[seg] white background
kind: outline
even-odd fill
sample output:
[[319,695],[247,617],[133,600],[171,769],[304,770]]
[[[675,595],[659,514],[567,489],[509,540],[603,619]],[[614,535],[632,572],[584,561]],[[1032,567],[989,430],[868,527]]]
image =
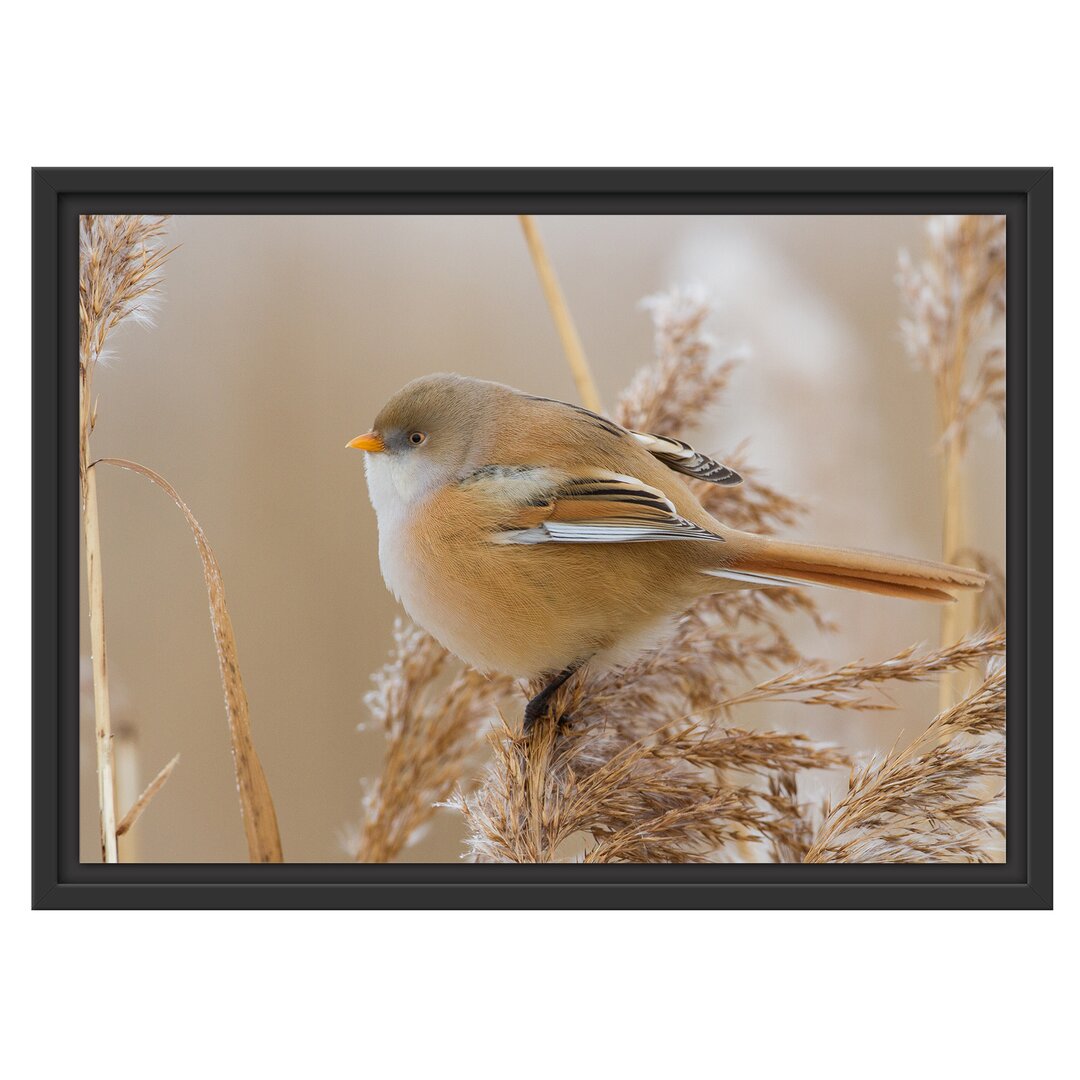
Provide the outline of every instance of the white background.
[[[0,1053],[18,1076],[361,1075],[676,1075],[991,1076],[1060,1074],[1074,1056],[1075,784],[1076,720],[1066,698],[1057,723],[1057,913],[33,913],[29,910],[29,206],[31,165],[1055,165],[1058,297],[1075,297],[1075,42],[1060,4],[816,4],[616,3],[327,5],[225,5],[220,3],[45,5],[8,22],[3,47],[4,206],[9,252],[2,271],[10,397],[0,425],[5,488],[3,657],[5,668],[3,956],[6,1036]],[[1077,392],[1076,334],[1067,303],[1059,303],[1056,429],[1064,442]],[[1075,637],[1076,586],[1059,566],[1055,595],[1057,671],[1066,669]],[[1058,547],[1070,550],[1074,445],[1058,453]]]

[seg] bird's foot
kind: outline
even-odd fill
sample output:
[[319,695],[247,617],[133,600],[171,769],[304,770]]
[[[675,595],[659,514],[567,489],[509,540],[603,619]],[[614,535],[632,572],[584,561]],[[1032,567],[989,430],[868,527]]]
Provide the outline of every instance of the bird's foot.
[[[528,703],[525,709],[523,723],[523,733],[528,734],[539,720],[548,712],[554,695],[578,669],[579,665],[572,665],[557,675],[534,696]],[[561,729],[572,726],[572,716],[568,713],[562,713],[552,717]]]
[[550,716],[560,729],[570,729],[573,725],[573,716],[569,713],[563,713],[552,716],[547,710],[548,702],[541,703],[538,708],[532,708],[537,699],[533,698],[526,707],[523,723],[523,733],[528,734],[536,724],[540,720],[546,715]]

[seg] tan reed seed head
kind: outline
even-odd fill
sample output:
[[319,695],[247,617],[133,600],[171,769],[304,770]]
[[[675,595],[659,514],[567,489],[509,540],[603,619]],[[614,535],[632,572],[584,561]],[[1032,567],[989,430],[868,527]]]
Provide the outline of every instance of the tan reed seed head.
[[380,778],[365,795],[363,820],[356,836],[348,840],[350,854],[358,861],[389,862],[411,844],[461,778],[468,761],[478,751],[480,731],[497,717],[499,700],[513,691],[511,679],[489,678],[462,666],[427,633],[398,619],[394,629],[394,647],[387,663],[373,676],[374,688],[364,702],[387,738],[386,756]]
[[715,354],[715,344],[704,328],[711,309],[704,296],[695,290],[675,290],[669,293],[649,296],[640,305],[653,319],[655,362],[639,371],[617,403],[613,418],[623,426],[664,435],[684,432],[695,425],[720,398],[734,365],[733,360],[720,361]]
[[986,215],[942,215],[929,218],[926,231],[929,252],[917,265],[906,251],[900,254],[897,281],[909,313],[901,322],[902,339],[912,360],[933,377],[938,394],[943,445],[955,441],[963,445],[973,415],[986,404],[1004,420],[1005,398],[1004,349],[986,337],[990,328],[1004,317],[1006,290],[1006,240],[1004,216]]
[[80,366],[87,374],[103,354],[108,334],[127,318],[147,325],[152,319],[152,295],[161,283],[161,268],[173,249],[168,249],[162,244],[168,218],[137,215],[83,215],[80,219],[80,264],[79,287],[80,321]]
[[976,690],[942,714],[905,749],[852,772],[847,794],[828,814],[806,858],[806,862],[986,862],[994,856],[993,838],[1004,836],[1004,794],[1000,787],[1005,773],[1006,669],[1002,662]]

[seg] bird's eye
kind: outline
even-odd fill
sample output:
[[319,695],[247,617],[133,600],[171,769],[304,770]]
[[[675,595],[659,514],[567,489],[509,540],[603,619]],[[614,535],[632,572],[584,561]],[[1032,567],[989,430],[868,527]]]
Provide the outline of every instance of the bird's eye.
[[410,443],[418,446],[426,442],[427,437],[425,433],[417,431],[413,431],[409,436]]

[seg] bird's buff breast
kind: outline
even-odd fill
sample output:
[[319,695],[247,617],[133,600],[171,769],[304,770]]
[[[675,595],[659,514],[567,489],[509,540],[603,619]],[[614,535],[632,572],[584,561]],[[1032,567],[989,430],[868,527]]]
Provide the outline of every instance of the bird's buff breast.
[[499,575],[497,566],[485,572],[489,562],[482,553],[434,551],[422,542],[422,530],[406,515],[397,529],[385,529],[380,518],[379,558],[384,581],[413,621],[433,635],[445,648],[479,671],[527,677],[552,669],[560,658],[551,651],[536,647],[536,642],[516,628],[516,599],[503,588],[492,588],[492,574]]
[[462,660],[483,672],[528,676],[542,671],[548,658],[499,633],[489,590],[482,579],[492,572],[482,557],[479,561],[466,545],[445,534],[424,493],[410,488],[410,476],[395,472],[388,461],[369,457],[366,470],[369,495],[378,520],[380,567],[384,581],[411,619]]
[[561,670],[559,651],[538,647],[543,636],[534,625],[532,634],[520,625],[521,599],[509,585],[508,577],[494,563],[500,553],[492,544],[492,551],[433,550],[422,542],[423,527],[405,517],[398,529],[385,529],[380,518],[379,557],[384,581],[412,619],[458,657],[479,671],[528,677],[550,670]]

